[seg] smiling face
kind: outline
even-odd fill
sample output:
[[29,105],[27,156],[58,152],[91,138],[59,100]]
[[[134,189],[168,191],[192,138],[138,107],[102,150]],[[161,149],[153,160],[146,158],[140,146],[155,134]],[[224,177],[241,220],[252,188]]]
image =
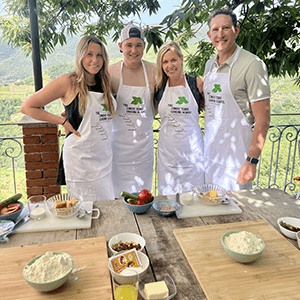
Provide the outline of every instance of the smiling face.
[[141,60],[143,56],[145,45],[144,41],[142,39],[138,38],[129,38],[120,43],[119,44],[120,51],[123,52],[124,58],[124,60],[128,61],[130,63],[139,63]]
[[236,48],[235,40],[238,35],[239,31],[239,25],[235,28],[229,15],[223,15],[221,14],[211,19],[210,25],[210,29],[207,33],[212,43],[217,50],[219,54],[231,55]]
[[100,45],[96,43],[90,43],[86,52],[82,60],[82,65],[83,67],[89,74],[94,75],[98,73],[101,69],[103,65],[102,49]]
[[180,78],[182,74],[183,59],[182,55],[181,58],[176,52],[174,48],[171,48],[163,55],[162,60],[162,68],[165,73],[170,79],[179,78]]

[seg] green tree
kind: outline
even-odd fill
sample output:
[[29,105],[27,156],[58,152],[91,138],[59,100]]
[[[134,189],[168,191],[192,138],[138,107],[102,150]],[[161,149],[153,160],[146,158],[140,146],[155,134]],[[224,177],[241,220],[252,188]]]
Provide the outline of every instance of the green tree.
[[[157,26],[146,24],[146,38],[148,43],[147,50],[152,46],[156,52],[161,44],[167,39],[176,40],[188,51],[188,43],[205,24],[211,11],[222,6],[227,5],[236,11],[239,16],[239,23],[242,28],[237,40],[239,45],[257,55],[266,62],[270,75],[277,76],[298,76],[296,83],[300,84],[299,72],[300,60],[299,34],[300,20],[300,0],[267,0],[263,1],[257,0],[233,0],[229,1],[221,0],[214,1],[202,0],[182,0],[181,6],[168,16]],[[50,1],[42,0],[37,0],[41,51],[41,57],[45,59],[47,53],[51,53],[58,42],[63,45],[66,41],[66,34],[75,34],[79,32],[86,34],[96,34],[104,40],[112,33],[115,42],[126,19],[140,16],[141,12],[148,11],[150,15],[157,13],[160,7],[158,0],[92,0],[88,1],[84,0],[54,0]],[[31,52],[31,44],[29,24],[29,15],[26,0],[4,0],[4,10],[7,14],[0,18],[0,28],[2,32],[2,38],[14,47],[22,47],[23,52],[27,55]],[[191,73],[199,76],[203,75],[205,61],[214,53],[214,49],[210,43],[202,39],[198,39],[196,51],[187,54],[186,61]]]
[[[38,13],[41,56],[42,59],[46,59],[46,54],[52,52],[58,43],[62,45],[66,43],[66,34],[72,35],[80,33],[87,34],[95,34],[99,36],[104,40],[112,31],[116,40],[124,25],[123,20],[130,17],[137,16],[143,12],[148,11],[150,15],[157,12],[160,7],[158,0],[92,0],[88,1],[84,0],[36,0]],[[24,54],[28,56],[31,52],[30,19],[29,21],[28,0],[3,0],[4,5],[3,8],[7,15],[0,16],[0,28],[2,31],[2,39],[14,47],[21,47]]]

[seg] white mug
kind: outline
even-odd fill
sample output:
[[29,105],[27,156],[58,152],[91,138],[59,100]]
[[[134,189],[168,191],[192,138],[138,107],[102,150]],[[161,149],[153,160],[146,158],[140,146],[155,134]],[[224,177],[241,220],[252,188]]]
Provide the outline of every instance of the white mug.
[[300,232],[299,230],[296,234],[297,241],[299,249],[300,249]]

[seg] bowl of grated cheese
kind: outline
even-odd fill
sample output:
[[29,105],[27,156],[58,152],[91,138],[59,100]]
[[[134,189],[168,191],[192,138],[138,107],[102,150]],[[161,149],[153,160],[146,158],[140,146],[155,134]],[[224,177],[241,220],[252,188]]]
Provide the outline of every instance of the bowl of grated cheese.
[[265,247],[263,240],[254,234],[250,232],[244,231],[231,231],[224,234],[221,238],[221,242],[226,253],[232,258],[238,262],[243,263],[249,263],[254,261],[259,258],[263,251]]
[[46,292],[54,290],[58,288],[64,284],[68,279],[73,271],[74,265],[74,259],[68,254],[61,252],[45,252],[47,253],[38,256],[33,259],[27,263],[23,270],[23,276],[29,285],[35,289],[42,292]]
[[173,215],[180,207],[180,205],[176,202],[172,200],[164,199],[165,200],[160,200],[156,201],[153,203],[153,207],[158,214],[162,216],[167,217]]

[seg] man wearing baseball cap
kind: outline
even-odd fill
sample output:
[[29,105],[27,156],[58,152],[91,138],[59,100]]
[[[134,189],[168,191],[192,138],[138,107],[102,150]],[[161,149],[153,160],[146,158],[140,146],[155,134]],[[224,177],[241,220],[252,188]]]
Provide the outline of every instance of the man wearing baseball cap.
[[151,190],[152,185],[153,163],[153,129],[152,125],[154,116],[154,111],[152,101],[154,90],[156,68],[156,64],[142,60],[145,45],[143,29],[130,23],[122,30],[118,45],[120,50],[123,54],[123,60],[110,66],[109,69],[113,93],[117,101],[117,105],[116,116],[113,121],[112,145],[113,149],[113,171],[112,173],[115,197],[119,199],[121,191],[134,192],[138,192],[144,189]]

